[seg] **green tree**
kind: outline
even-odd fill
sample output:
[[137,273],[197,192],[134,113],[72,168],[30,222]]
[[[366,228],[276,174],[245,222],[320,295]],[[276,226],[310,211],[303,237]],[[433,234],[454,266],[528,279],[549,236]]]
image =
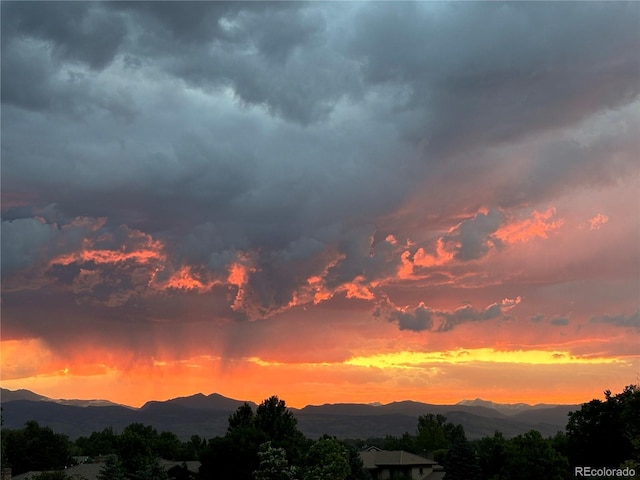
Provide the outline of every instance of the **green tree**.
[[158,456],[158,457],[170,460],[178,460],[180,456],[182,448],[182,444],[177,435],[172,432],[163,431],[156,437],[152,447],[154,455]]
[[184,460],[197,460],[202,452],[206,446],[206,440],[202,438],[198,435],[192,435],[189,441],[184,444],[185,458],[181,458]]
[[273,447],[270,441],[261,444],[258,453],[259,461],[259,465],[257,470],[252,473],[255,480],[297,480],[297,470],[295,466],[290,466],[287,460],[285,451],[281,448]]
[[92,457],[96,456],[114,454],[118,451],[117,445],[118,441],[118,437],[114,432],[112,427],[108,427],[99,432],[93,432],[87,437],[80,437],[76,439],[75,444],[80,449],[80,454]]
[[261,403],[257,408],[255,416],[255,427],[262,431],[273,441],[283,441],[299,435],[300,433],[297,428],[297,421],[292,412],[287,409],[285,400],[280,400],[277,396],[272,396]]
[[478,465],[475,451],[465,437],[456,439],[448,450],[444,460],[445,480],[479,480],[481,477],[481,471]]
[[346,444],[342,442],[346,449],[347,449],[350,472],[348,476],[347,475],[347,480],[372,480],[369,471],[365,468],[361,457],[359,453],[359,449],[352,445]]
[[130,476],[135,480],[168,480],[168,476],[166,472],[160,463],[158,458],[156,457],[147,462],[144,466],[135,473],[135,475]]
[[123,465],[117,455],[113,454],[108,455],[103,466],[101,467],[97,477],[98,480],[126,480],[125,470]]
[[497,479],[506,461],[507,440],[503,436],[502,432],[496,431],[492,437],[485,437],[476,442],[476,447],[478,463],[482,474],[482,478],[489,479]]
[[616,467],[627,461],[640,462],[640,388],[636,385],[628,385],[621,393],[614,395],[608,390],[604,392],[605,397],[604,401],[596,399],[582,405],[580,410],[570,413],[567,428],[567,448],[570,464],[574,466],[587,465],[595,467]]
[[118,439],[118,454],[127,473],[131,474],[143,469],[153,458],[151,435],[143,424],[132,424],[124,428],[123,432]]
[[450,446],[457,442],[463,442],[467,440],[465,432],[463,426],[459,424],[453,424],[449,422],[445,422],[443,426],[444,432],[445,437]]
[[252,480],[252,473],[259,467],[259,459],[257,454],[259,445],[268,440],[257,430],[244,429],[227,435],[209,440],[200,457],[201,465],[199,471],[199,477],[203,480]]
[[416,454],[420,452],[416,444],[416,437],[407,432],[406,432],[400,437],[390,435],[386,435],[382,448],[385,450],[402,450]]
[[203,479],[228,480],[251,480],[253,472],[259,468],[260,461],[258,455],[259,446],[269,440],[273,447],[284,449],[289,465],[300,465],[307,445],[304,436],[297,428],[297,421],[291,412],[287,409],[285,401],[273,396],[261,402],[254,413],[250,405],[243,404],[230,416],[227,432],[224,437],[218,437],[209,441],[200,456],[200,475]]
[[228,419],[228,425],[227,432],[230,433],[238,429],[255,428],[255,416],[252,407],[246,402],[238,408]]
[[451,445],[447,438],[445,426],[446,418],[442,415],[427,414],[423,415],[418,418],[417,434],[415,442],[417,453],[427,454],[439,449],[446,449]]
[[[161,480],[166,477],[166,473],[159,465],[158,459],[160,452],[159,448],[163,445],[161,437],[153,427],[139,423],[132,423],[125,428],[120,436],[117,437],[118,455],[122,463],[127,476],[134,479],[148,480]],[[168,434],[163,438],[173,439],[174,434]]]
[[346,480],[351,472],[349,461],[349,451],[333,437],[325,436],[311,446],[307,455],[307,460],[303,480]]
[[271,441],[274,447],[284,448],[289,463],[293,465],[297,465],[302,463],[306,449],[307,443],[305,437],[297,428],[297,420],[292,413],[286,406],[286,402],[280,399],[275,395],[263,401],[257,408],[255,416],[255,427],[258,431],[263,433],[266,438]]
[[535,429],[510,440],[507,445],[505,459],[499,478],[503,479],[536,480],[543,478],[550,480],[567,480],[571,478],[569,464],[566,458],[553,449],[551,439],[546,439]]
[[192,472],[188,468],[185,462],[181,465],[176,465],[172,467],[167,471],[167,475],[169,479],[174,480],[193,480],[197,477],[196,473]]
[[3,429],[2,434],[7,464],[12,468],[14,476],[31,470],[36,471],[61,470],[65,467],[73,464],[70,450],[71,444],[69,440],[65,435],[54,433],[51,428],[41,426],[35,421],[28,421],[23,429],[15,430]]

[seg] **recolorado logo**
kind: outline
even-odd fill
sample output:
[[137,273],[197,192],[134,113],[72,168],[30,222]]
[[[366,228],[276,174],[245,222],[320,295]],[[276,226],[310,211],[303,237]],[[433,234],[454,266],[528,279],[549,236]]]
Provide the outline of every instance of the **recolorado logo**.
[[574,475],[577,477],[601,477],[605,476],[610,477],[634,477],[636,473],[635,469],[627,467],[623,469],[621,468],[596,468],[585,466],[577,466],[574,470]]

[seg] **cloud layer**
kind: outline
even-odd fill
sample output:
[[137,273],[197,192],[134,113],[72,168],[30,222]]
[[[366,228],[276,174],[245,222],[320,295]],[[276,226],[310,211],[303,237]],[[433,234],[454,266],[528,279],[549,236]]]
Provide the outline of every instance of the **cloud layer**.
[[[300,316],[300,333],[306,340],[307,325],[328,314],[344,318],[344,331],[395,328],[398,335],[440,333],[438,341],[472,327],[526,329],[558,331],[578,339],[602,328],[617,331],[637,328],[640,230],[637,200],[640,69],[637,3],[403,3],[81,2],[8,2],[2,2],[2,239],[3,341],[42,341],[51,351],[68,354],[83,342],[133,352],[131,358],[201,355],[241,357],[283,333],[275,327],[284,315]],[[361,346],[338,334],[343,359]],[[235,330],[241,328],[252,339],[247,350]]]

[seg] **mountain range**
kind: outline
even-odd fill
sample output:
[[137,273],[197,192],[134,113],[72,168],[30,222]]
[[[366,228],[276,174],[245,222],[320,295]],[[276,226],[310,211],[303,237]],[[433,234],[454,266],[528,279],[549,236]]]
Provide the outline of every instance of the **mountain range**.
[[[341,438],[367,438],[391,435],[399,436],[406,432],[415,433],[419,416],[431,413],[444,415],[449,422],[462,425],[469,439],[481,438],[500,430],[507,438],[535,429],[547,436],[565,430],[569,412],[579,409],[581,405],[555,405],[499,404],[479,399],[463,401],[453,405],[439,405],[410,401],[403,401],[386,404],[360,404],[350,403],[310,405],[300,409],[289,408],[297,419],[300,430],[309,438],[317,438],[326,433]],[[36,420],[39,424],[50,426],[54,431],[68,435],[72,439],[111,427],[118,432],[131,423],[138,422],[151,425],[159,431],[171,431],[184,440],[195,434],[208,439],[226,433],[229,415],[245,402],[214,393],[209,395],[200,394],[163,401],[149,401],[139,408],[116,404],[107,400],[70,400],[52,399],[27,390],[14,390],[0,389],[4,427],[21,428],[28,420]],[[256,403],[247,402],[255,409]]]

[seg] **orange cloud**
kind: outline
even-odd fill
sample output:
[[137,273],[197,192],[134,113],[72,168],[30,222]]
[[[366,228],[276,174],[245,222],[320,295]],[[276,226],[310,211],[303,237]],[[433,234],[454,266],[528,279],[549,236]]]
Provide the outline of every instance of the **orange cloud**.
[[365,280],[363,276],[357,276],[353,281],[345,284],[338,289],[340,291],[345,290],[347,298],[354,298],[366,300],[374,300],[375,296],[367,285],[365,285]]
[[223,283],[219,281],[203,281],[195,276],[190,266],[183,266],[178,271],[174,272],[164,287],[165,288],[183,290],[194,290],[200,292],[200,293],[208,291],[215,286]]
[[117,241],[114,235],[110,233],[99,234],[99,230],[106,224],[106,218],[77,217],[69,224],[62,226],[62,232],[80,228],[84,232],[92,234],[82,239],[81,247],[78,251],[59,255],[50,260],[49,264],[68,265],[72,263],[80,263],[91,262],[96,264],[119,263],[131,261],[141,264],[146,264],[156,261],[162,262],[166,261],[166,257],[164,244],[158,240],[154,240],[152,236],[138,230],[121,227],[125,237],[117,248],[104,248],[96,247],[96,244],[113,244]]
[[606,224],[609,220],[608,216],[600,213],[599,213],[593,217],[589,220],[591,230],[599,230],[602,226],[602,225]]
[[419,267],[426,268],[446,265],[454,259],[454,251],[447,247],[443,238],[439,238],[436,242],[436,250],[435,255],[430,254],[421,246],[412,256],[410,251],[404,251],[401,255],[401,263],[397,274],[400,279],[410,279],[415,277],[414,268]]
[[231,308],[236,311],[243,310],[245,307],[245,302],[247,293],[246,288],[250,273],[255,272],[256,268],[245,264],[250,261],[248,255],[240,253],[238,255],[239,261],[231,264],[229,267],[229,273],[227,279],[227,283],[237,287],[237,293]]
[[531,217],[520,221],[515,221],[503,226],[494,233],[495,237],[508,244],[521,243],[525,243],[535,238],[547,238],[549,233],[556,231],[564,224],[564,219],[552,220],[552,217],[556,214],[555,208],[550,208],[543,212],[534,211]]
[[425,252],[423,248],[417,250],[413,257],[413,264],[417,266],[424,267],[438,266],[443,265],[451,261],[455,254],[447,248],[442,238],[439,238],[436,243],[436,255],[431,255]]

